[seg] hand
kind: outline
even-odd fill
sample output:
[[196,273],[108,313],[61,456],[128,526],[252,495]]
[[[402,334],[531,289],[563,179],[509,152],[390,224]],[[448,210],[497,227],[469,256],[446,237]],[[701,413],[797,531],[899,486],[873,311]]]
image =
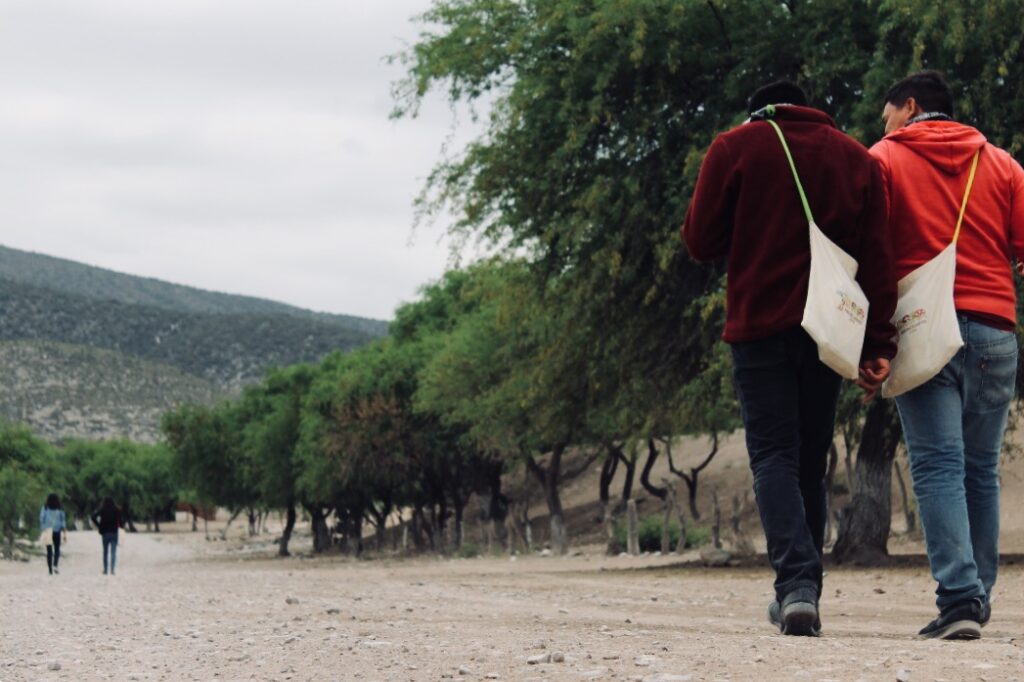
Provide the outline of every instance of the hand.
[[1015,269],[1018,275],[1024,276],[1024,261],[1018,261],[1015,265]]
[[859,377],[855,383],[866,392],[862,403],[866,404],[874,398],[885,379],[889,376],[890,370],[890,363],[888,359],[884,358],[877,358],[879,359],[866,360],[861,363],[859,371]]

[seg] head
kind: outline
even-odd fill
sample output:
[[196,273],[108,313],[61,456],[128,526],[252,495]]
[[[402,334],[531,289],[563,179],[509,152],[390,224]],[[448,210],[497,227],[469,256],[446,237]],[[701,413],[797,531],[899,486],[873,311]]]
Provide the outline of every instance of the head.
[[113,501],[111,497],[105,497],[101,504],[101,510],[106,511],[116,511],[116,506]]
[[752,113],[772,104],[789,104],[801,106],[806,106],[808,102],[805,92],[796,84],[788,80],[780,80],[761,87],[752,94],[748,102],[748,113]]
[[929,70],[913,73],[891,86],[886,94],[882,117],[885,124],[885,134],[890,133],[905,125],[913,118],[924,113],[938,112],[953,117],[953,94],[943,75],[937,71]]
[[58,509],[62,508],[59,496],[55,493],[50,493],[47,498],[45,506],[50,509]]

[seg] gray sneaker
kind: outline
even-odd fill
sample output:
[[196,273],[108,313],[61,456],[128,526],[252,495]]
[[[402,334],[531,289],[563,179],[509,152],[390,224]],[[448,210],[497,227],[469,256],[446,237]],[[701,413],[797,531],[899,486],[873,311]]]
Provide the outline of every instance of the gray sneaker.
[[942,611],[939,616],[917,633],[922,639],[978,639],[981,635],[982,620],[988,621],[984,616],[984,609],[979,600],[971,599],[956,604]]
[[812,636],[816,637],[821,635],[821,625],[817,602],[817,597],[813,590],[805,589],[798,589],[786,596],[781,604],[777,600],[770,603],[768,610],[769,621],[778,628],[782,634],[796,636]]

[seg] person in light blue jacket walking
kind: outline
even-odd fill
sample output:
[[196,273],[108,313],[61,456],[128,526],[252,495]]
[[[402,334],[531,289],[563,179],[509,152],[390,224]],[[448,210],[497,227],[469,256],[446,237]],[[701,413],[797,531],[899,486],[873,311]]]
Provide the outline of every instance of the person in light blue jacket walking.
[[[55,493],[51,493],[47,498],[46,502],[41,509],[39,519],[47,551],[47,564],[50,575],[60,574],[58,569],[62,536],[66,540],[66,517],[59,496]],[[45,542],[51,538],[53,542]]]

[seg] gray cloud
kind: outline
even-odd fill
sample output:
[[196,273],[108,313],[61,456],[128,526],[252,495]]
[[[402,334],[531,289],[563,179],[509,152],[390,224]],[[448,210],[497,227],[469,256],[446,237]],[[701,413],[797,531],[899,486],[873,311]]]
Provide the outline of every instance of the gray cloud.
[[[398,302],[411,300],[420,286],[443,273],[449,250],[438,228],[412,236],[412,201],[452,130],[452,114],[440,99],[429,100],[417,120],[390,122],[390,85],[402,72],[382,60],[414,39],[420,28],[409,20],[429,7],[429,0],[344,1],[190,0],[95,0],[85,3],[21,0],[0,7],[0,218],[4,244],[211,289],[268,297],[320,310],[388,318]],[[456,145],[470,138],[473,130],[458,128]]]

